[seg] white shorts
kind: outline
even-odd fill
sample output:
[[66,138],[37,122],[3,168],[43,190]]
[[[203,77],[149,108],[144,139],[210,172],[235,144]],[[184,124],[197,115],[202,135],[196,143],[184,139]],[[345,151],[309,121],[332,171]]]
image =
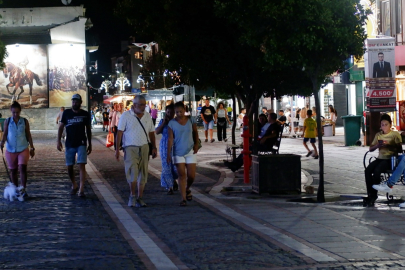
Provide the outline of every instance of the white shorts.
[[173,159],[174,164],[184,163],[186,164],[190,164],[197,163],[197,155],[192,153],[195,151],[192,149],[189,153],[184,156],[174,156]]

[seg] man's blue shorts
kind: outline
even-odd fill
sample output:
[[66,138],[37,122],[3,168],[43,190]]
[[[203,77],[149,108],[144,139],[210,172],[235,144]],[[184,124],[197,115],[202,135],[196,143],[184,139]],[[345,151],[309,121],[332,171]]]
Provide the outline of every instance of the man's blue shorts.
[[75,165],[76,163],[76,153],[77,155],[77,164],[87,164],[87,147],[84,145],[77,147],[66,147],[65,152],[66,165],[68,166]]
[[214,125],[214,121],[213,120],[211,121],[207,124],[204,122],[203,121],[204,125],[204,130],[213,129]]
[[316,142],[316,138],[304,138],[303,140],[304,142],[308,142],[310,139],[310,143],[315,143]]

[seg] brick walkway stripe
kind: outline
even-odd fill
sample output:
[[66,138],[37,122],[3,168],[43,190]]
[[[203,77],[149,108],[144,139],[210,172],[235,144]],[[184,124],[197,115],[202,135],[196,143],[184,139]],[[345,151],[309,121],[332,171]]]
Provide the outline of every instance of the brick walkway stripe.
[[101,176],[97,175],[93,169],[94,165],[88,159],[88,163],[86,166],[86,170],[89,176],[96,187],[105,201],[106,202],[130,235],[141,248],[145,253],[157,269],[163,269],[168,270],[175,269],[177,270],[178,268],[155,243],[142,229],[138,224],[131,216],[127,211],[117,200],[113,194],[115,191],[109,189],[104,185],[103,181],[105,181]]

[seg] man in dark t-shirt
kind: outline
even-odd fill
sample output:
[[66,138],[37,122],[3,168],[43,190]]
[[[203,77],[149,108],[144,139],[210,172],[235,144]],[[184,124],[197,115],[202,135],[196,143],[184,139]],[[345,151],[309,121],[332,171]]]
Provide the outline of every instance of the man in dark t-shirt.
[[[64,111],[58,131],[57,146],[58,151],[62,151],[62,145],[61,140],[63,129],[66,126],[65,155],[66,163],[68,170],[69,177],[72,183],[71,195],[75,195],[77,193],[79,197],[85,197],[84,188],[86,173],[85,166],[87,163],[87,156],[92,152],[91,135],[91,116],[87,111],[80,109],[83,100],[79,94],[74,94],[72,97],[72,109],[68,109]],[[76,154],[77,156],[77,163],[80,168],[80,188],[75,181],[75,175],[73,166],[76,162]]]
[[205,102],[205,106],[202,107],[201,112],[201,116],[204,124],[205,136],[205,142],[208,142],[208,130],[211,139],[210,142],[212,143],[216,140],[214,139],[213,138],[213,133],[214,119],[216,111],[215,111],[214,107],[209,104],[210,103],[208,99],[206,99]]
[[103,131],[104,131],[108,132],[109,120],[109,113],[107,112],[107,108],[104,108],[104,112],[102,113],[103,121]]
[[286,115],[285,117],[284,112],[283,110],[279,110],[279,115],[278,122],[281,124],[285,124],[287,120]]

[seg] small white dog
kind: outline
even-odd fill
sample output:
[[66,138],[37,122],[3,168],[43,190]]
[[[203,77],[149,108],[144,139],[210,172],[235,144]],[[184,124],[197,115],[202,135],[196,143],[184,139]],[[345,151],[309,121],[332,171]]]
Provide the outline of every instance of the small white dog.
[[19,189],[12,183],[8,183],[4,190],[4,199],[12,201],[14,201],[14,199],[17,199],[21,201],[23,200],[22,196],[20,196]]

